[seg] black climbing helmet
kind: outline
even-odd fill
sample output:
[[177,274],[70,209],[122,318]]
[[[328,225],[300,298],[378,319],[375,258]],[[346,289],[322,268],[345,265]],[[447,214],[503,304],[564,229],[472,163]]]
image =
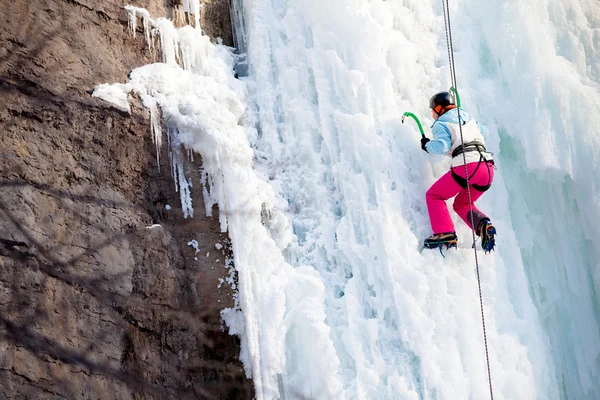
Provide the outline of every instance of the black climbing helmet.
[[451,93],[447,92],[440,92],[431,97],[429,104],[429,107],[435,111],[438,115],[442,114],[444,109],[449,106],[454,106],[456,105],[454,97]]

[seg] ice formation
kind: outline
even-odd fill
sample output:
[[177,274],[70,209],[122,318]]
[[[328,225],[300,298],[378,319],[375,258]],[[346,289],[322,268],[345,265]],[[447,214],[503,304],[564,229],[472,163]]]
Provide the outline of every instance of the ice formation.
[[110,103],[118,109],[126,112],[130,113],[131,111],[128,98],[128,93],[131,89],[130,85],[124,84],[103,84],[96,87],[92,95]]
[[[238,309],[223,313],[232,334],[240,334],[245,371],[254,379],[257,399],[489,399],[474,261],[467,229],[457,220],[461,245],[444,259],[434,252],[419,252],[420,241],[430,233],[424,202],[425,189],[447,168],[448,161],[430,158],[420,150],[416,130],[399,122],[403,111],[413,111],[428,119],[427,98],[450,85],[440,3],[427,0],[309,0],[301,2],[269,2],[262,0],[233,0],[232,9],[237,47],[247,55],[235,57],[227,48],[211,44],[198,28],[174,28],[169,20],[153,20],[139,9],[135,10],[159,36],[163,62],[135,69],[126,84],[113,89],[138,93],[147,107],[154,103],[160,110],[170,143],[172,163],[184,211],[191,216],[190,181],[181,165],[189,149],[202,155],[206,204],[219,203],[221,229],[229,233],[239,282]],[[597,248],[592,244],[598,233],[600,178],[593,174],[600,158],[597,135],[600,104],[598,56],[594,54],[600,7],[593,1],[540,1],[534,13],[529,1],[452,1],[458,86],[466,109],[489,129],[488,149],[496,153],[499,168],[494,187],[478,203],[491,214],[499,231],[499,252],[480,258],[492,377],[497,399],[590,399],[600,397],[600,336],[597,293],[600,286]],[[242,79],[234,79],[234,67]]]

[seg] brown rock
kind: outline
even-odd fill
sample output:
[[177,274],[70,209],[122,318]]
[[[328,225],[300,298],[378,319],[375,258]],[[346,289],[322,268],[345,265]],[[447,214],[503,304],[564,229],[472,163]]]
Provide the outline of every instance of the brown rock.
[[[239,342],[222,331],[219,310],[232,304],[230,289],[217,289],[218,279],[227,275],[224,263],[227,247],[217,253],[214,243],[227,243],[227,236],[220,233],[217,218],[204,218],[200,184],[193,193],[195,218],[183,220],[168,165],[158,169],[150,136],[148,111],[134,105],[131,116],[89,96],[88,90],[103,82],[124,82],[130,69],[153,61],[140,40],[129,35],[124,1],[58,0],[16,0],[4,3],[0,11],[0,205],[0,399],[136,399],[140,398],[191,399],[201,398],[234,399],[252,398],[252,386],[244,377],[238,358]],[[230,38],[230,29],[222,25],[227,2],[214,0],[203,16],[207,31]],[[155,16],[166,15],[162,0],[137,0],[130,3],[149,9]],[[197,160],[187,171],[197,183],[200,164]],[[193,238],[199,242],[200,254],[186,244]],[[160,159],[168,160],[165,148]],[[214,9],[219,21],[208,12]]]

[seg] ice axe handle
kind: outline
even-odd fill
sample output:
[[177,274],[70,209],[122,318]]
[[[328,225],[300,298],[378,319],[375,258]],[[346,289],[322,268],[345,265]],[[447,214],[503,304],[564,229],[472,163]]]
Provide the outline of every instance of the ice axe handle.
[[422,137],[426,137],[425,136],[421,123],[416,115],[410,112],[405,112],[402,117],[402,122],[403,124],[406,116],[413,118],[418,126],[419,129]]

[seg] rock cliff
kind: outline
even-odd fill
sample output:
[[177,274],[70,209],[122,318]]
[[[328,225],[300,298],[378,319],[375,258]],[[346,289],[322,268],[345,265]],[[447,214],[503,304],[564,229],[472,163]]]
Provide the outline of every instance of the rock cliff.
[[[174,12],[160,0],[32,0],[4,1],[0,11],[0,244],[0,399],[251,399],[253,390],[238,360],[239,342],[223,330],[218,312],[233,303],[231,290],[218,284],[226,276],[227,236],[220,233],[218,219],[205,217],[200,187],[192,192],[196,212],[193,219],[183,219],[168,165],[158,166],[149,130],[149,112],[137,104],[129,115],[89,95],[89,90],[101,83],[124,82],[131,69],[154,61],[140,42],[129,34],[124,4],[147,8],[155,17]],[[204,5],[202,20],[207,33],[232,43],[227,1],[215,0]],[[202,162],[188,163],[189,175],[197,174]],[[198,242],[197,250],[187,244],[194,239]],[[168,160],[166,145],[160,160]]]

